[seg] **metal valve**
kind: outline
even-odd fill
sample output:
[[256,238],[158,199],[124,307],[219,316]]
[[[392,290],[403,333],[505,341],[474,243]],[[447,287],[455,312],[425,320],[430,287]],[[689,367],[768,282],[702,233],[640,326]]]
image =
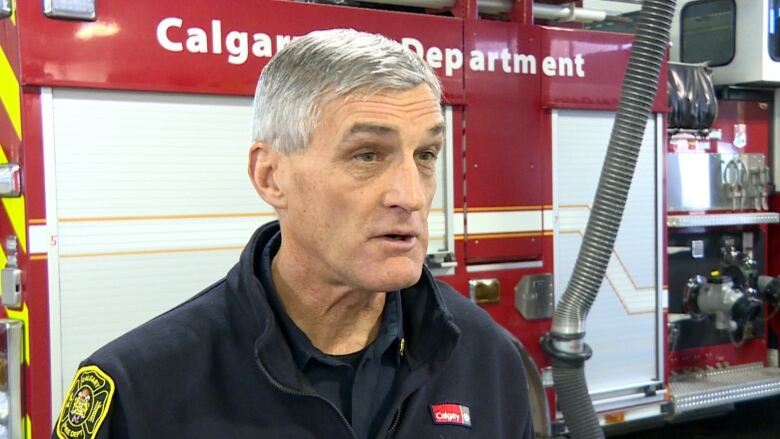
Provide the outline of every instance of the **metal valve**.
[[762,275],[758,279],[758,291],[760,294],[774,310],[770,318],[780,309],[780,278]]
[[730,244],[721,249],[722,258],[720,266],[720,275],[730,278],[735,285],[755,289],[759,271],[757,262],[748,254],[739,250]]
[[733,283],[731,278],[721,275],[719,271],[714,270],[707,279],[700,275],[690,279],[687,284],[684,291],[684,303],[689,314],[695,318],[714,317],[715,327],[719,330],[728,331],[737,341],[741,341],[745,335],[745,330],[752,325],[755,320],[762,315],[762,302]]

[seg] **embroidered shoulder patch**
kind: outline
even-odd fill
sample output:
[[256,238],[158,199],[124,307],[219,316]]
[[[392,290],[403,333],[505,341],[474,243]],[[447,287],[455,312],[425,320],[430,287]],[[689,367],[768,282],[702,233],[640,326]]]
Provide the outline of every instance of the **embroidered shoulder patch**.
[[94,439],[108,412],[114,392],[115,384],[111,377],[95,365],[82,367],[78,370],[69,391],[65,396],[61,412],[58,419],[55,431],[60,439]]

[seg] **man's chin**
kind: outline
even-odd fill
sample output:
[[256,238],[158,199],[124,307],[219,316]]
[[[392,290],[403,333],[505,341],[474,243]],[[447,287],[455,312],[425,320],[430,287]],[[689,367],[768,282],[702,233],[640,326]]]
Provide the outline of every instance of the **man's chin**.
[[373,291],[390,292],[410,287],[418,282],[422,273],[422,263],[411,266],[401,267],[388,266],[379,268],[370,279],[366,279],[366,284],[370,285],[369,290]]

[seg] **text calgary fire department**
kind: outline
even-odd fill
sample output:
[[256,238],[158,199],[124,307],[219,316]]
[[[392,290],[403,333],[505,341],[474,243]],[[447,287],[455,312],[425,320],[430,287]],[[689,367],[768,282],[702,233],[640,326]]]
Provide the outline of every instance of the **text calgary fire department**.
[[[253,33],[235,30],[223,32],[221,20],[212,20],[210,28],[206,29],[194,26],[185,26],[183,19],[176,17],[166,17],[158,23],[156,31],[157,41],[163,49],[173,52],[187,52],[195,54],[227,54],[227,60],[230,64],[239,65],[244,64],[251,55],[257,58],[269,58],[297,37],[289,35],[273,35],[261,32]],[[466,60],[462,50],[458,48],[442,48],[435,46],[426,47],[417,38],[403,37],[400,43],[414,51],[435,69],[443,69],[445,76],[449,77],[466,66],[470,70],[476,72],[501,72],[509,74],[535,75],[540,72],[546,76],[585,77],[584,59],[581,54],[560,57],[546,56],[539,61],[535,55],[523,53],[513,53],[506,49],[499,51],[491,51],[471,50]]]

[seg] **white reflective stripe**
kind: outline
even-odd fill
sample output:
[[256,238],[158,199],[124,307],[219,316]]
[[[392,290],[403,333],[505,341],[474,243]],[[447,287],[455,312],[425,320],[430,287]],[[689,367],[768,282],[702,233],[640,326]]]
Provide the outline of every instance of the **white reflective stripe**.
[[454,221],[453,226],[455,235],[463,235],[464,233],[464,214],[461,212],[456,212],[458,213],[454,213]]
[[549,209],[545,209],[543,212],[543,228],[545,231],[549,230],[553,230],[555,217],[554,216],[553,210]]
[[49,248],[50,238],[48,226],[44,225],[32,225],[28,227],[29,254],[33,254],[48,253]]
[[665,288],[662,291],[661,298],[660,296],[661,304],[661,308],[665,310],[668,310],[668,290],[669,289]]
[[560,230],[562,232],[584,232],[590,213],[590,209],[586,206],[560,206],[558,218]]
[[542,231],[542,214],[541,210],[531,210],[529,211],[484,212],[467,212],[467,229],[469,234],[501,233]]
[[484,264],[474,265],[467,265],[466,270],[469,273],[491,271],[497,271],[515,269],[523,269],[543,267],[543,262],[538,260],[534,261],[515,262],[507,263]]

